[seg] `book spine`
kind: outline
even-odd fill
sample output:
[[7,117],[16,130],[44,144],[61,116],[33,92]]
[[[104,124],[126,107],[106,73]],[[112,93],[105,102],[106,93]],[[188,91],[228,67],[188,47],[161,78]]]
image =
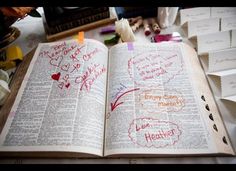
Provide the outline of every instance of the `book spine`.
[[75,20],[75,21],[64,23],[66,24],[61,24],[54,27],[49,27],[47,28],[48,34],[54,34],[67,30],[80,26],[90,23],[103,19],[111,17],[110,16],[110,15],[109,11],[105,11],[107,12],[103,12],[95,15],[90,16]]
[[80,10],[73,12],[75,13],[70,12],[72,13],[65,13],[65,15],[57,18],[51,19],[47,21],[49,26],[51,27],[54,26],[61,24],[62,24],[74,21],[82,18],[91,16],[96,14],[100,14],[100,13],[109,11],[109,7],[99,7],[95,8],[87,8],[80,11]]

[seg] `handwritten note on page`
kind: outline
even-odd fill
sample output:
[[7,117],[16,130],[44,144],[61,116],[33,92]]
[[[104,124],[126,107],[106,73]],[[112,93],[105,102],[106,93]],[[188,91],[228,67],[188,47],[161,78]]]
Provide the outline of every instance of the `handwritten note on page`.
[[188,37],[190,37],[198,35],[203,35],[205,34],[218,32],[220,29],[220,21],[219,23],[220,19],[218,18],[209,18],[211,19],[206,19],[194,21],[188,21]]
[[[106,147],[105,155],[122,152],[136,153],[138,152],[147,153],[168,153],[170,149],[176,148],[176,153],[181,147],[181,152],[188,151],[192,148],[200,150],[205,150],[211,148],[208,133],[204,130],[205,125],[201,120],[201,115],[197,107],[197,100],[191,83],[191,79],[188,73],[187,64],[184,58],[181,48],[178,44],[144,44],[133,43],[135,51],[129,51],[126,44],[119,44],[110,49],[110,62],[107,108],[106,140],[105,149]],[[192,125],[197,123],[197,127]],[[134,149],[139,146],[139,150]]]
[[232,30],[236,29],[236,17],[235,19],[236,15],[235,17],[221,18],[221,31],[225,31]]
[[211,10],[211,17],[217,17],[222,18],[227,17],[236,16],[236,7],[212,7]]
[[210,18],[210,8],[208,7],[197,7],[199,8],[194,8],[184,9],[180,10],[180,23],[182,26],[185,22],[189,21],[192,21],[204,19]]
[[206,53],[211,51],[225,49],[230,48],[230,32],[228,31],[224,31],[226,32],[220,32],[209,34],[197,36],[197,44],[198,54]]
[[[70,148],[70,146],[74,146],[78,147],[79,152],[90,152],[101,156],[103,152],[102,150],[103,144],[103,134],[106,92],[107,59],[108,53],[108,49],[100,42],[93,40],[85,40],[81,45],[75,40],[69,41],[62,41],[50,43],[44,43],[39,45],[32,60],[16,99],[11,111],[16,116],[11,118],[7,121],[8,129],[6,126],[0,139],[0,143],[8,147],[17,147],[18,150],[26,150],[31,146],[33,150],[38,151],[44,147],[47,149],[53,146],[56,151],[61,151],[62,147]],[[32,132],[32,125],[36,131]],[[18,141],[20,139],[23,141]]]
[[221,50],[219,51],[209,52],[209,72],[213,72],[223,70],[231,69],[236,68],[236,48],[232,48],[232,49]]

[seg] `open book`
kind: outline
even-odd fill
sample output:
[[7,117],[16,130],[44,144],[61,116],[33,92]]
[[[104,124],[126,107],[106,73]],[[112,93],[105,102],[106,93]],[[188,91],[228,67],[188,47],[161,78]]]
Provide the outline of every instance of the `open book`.
[[85,39],[83,44],[79,44],[77,40],[72,40],[50,43],[39,44],[19,90],[15,101],[0,137],[0,155],[8,156],[65,157],[95,157],[104,156],[108,157],[127,156],[160,156],[231,155],[235,154],[211,92],[195,51],[184,43],[151,43],[147,44],[137,43],[124,43],[116,45],[109,49],[99,41]]

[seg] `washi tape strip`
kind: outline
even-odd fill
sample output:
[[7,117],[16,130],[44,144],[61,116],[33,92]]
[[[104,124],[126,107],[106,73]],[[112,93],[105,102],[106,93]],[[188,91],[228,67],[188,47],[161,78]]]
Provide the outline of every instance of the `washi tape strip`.
[[84,32],[82,31],[83,32],[79,32],[78,35],[78,40],[79,44],[83,44],[84,42]]
[[134,50],[133,43],[131,42],[127,42],[128,49],[129,51]]

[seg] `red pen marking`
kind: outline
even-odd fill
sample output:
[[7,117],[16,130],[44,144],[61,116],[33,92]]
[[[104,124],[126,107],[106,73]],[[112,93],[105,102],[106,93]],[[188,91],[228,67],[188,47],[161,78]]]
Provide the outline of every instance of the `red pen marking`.
[[70,84],[71,83],[68,83],[64,86],[67,88],[69,88]]
[[119,105],[125,103],[123,102],[117,103],[120,98],[126,94],[133,91],[139,90],[139,88],[134,88],[136,89],[132,89],[123,93],[120,95],[119,95],[114,104],[112,102],[111,105],[111,111],[112,111]]
[[50,77],[54,80],[58,81],[59,79],[61,74],[60,73],[59,71],[58,73],[50,75],[52,76]]
[[66,64],[65,64],[61,66],[61,70],[66,71],[68,71],[70,67],[70,63]]

